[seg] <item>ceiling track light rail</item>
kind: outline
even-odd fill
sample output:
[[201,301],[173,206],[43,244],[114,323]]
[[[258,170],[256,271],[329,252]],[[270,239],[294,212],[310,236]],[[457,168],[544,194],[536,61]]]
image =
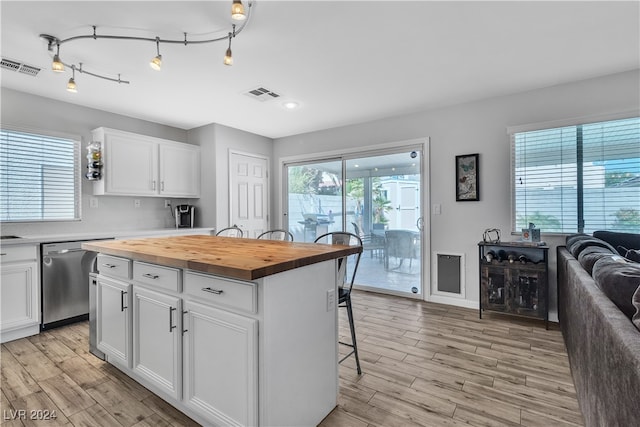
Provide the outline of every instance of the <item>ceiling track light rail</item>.
[[94,77],[118,83],[129,84],[130,82],[126,80],[122,80],[119,73],[117,78],[109,77],[94,72],[90,72],[82,68],[82,62],[78,65],[65,63],[60,58],[60,46],[64,44],[79,40],[90,39],[99,40],[97,39],[136,41],[146,41],[155,43],[157,55],[150,61],[151,67],[156,70],[160,70],[162,63],[162,56],[160,53],[160,44],[182,44],[186,46],[192,44],[203,44],[224,41],[228,41],[228,47],[226,50],[223,62],[226,65],[233,65],[233,60],[231,54],[231,40],[237,36],[244,29],[248,23],[255,0],[249,0],[247,3],[247,13],[241,0],[233,0],[232,7],[232,19],[243,22],[236,28],[236,24],[232,24],[232,30],[226,35],[218,37],[206,39],[195,39],[189,40],[186,31],[183,39],[165,39],[158,37],[142,37],[112,34],[98,34],[96,30],[97,26],[92,26],[93,30],[92,34],[80,35],[62,39],[56,37],[48,34],[40,34],[40,38],[44,39],[47,43],[47,49],[51,52],[56,51],[53,57],[52,68],[53,72],[65,72],[65,67],[71,68],[73,75],[71,79],[74,83],[74,88],[78,86],[75,83],[75,71]]

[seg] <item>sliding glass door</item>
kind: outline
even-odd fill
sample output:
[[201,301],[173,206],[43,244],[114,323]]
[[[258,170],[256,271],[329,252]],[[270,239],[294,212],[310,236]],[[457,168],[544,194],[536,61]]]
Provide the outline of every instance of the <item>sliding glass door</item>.
[[422,213],[421,178],[422,153],[418,146],[407,149],[378,152],[305,163],[285,164],[285,174],[287,181],[285,215],[285,225],[294,235],[295,241],[310,242],[324,232],[345,230],[357,234],[363,239],[364,249],[356,279],[356,287],[390,293],[422,295],[422,247],[423,231],[420,226]]

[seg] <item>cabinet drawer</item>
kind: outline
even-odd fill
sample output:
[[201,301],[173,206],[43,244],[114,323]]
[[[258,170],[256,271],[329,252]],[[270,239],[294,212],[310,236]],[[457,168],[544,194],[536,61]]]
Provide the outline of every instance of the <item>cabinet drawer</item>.
[[194,297],[199,301],[236,309],[251,313],[257,313],[257,285],[253,283],[220,278],[220,277],[197,273],[189,271],[185,273],[184,293]]
[[37,245],[27,245],[23,246],[21,245],[19,246],[2,246],[0,249],[1,256],[0,259],[2,263],[8,262],[19,261],[35,261],[37,258]]
[[156,288],[160,288],[176,292],[180,292],[181,290],[180,270],[178,269],[135,261],[133,264],[133,279],[137,282]]
[[125,279],[131,279],[131,260],[107,255],[99,254],[97,258],[97,268],[100,274],[110,277]]

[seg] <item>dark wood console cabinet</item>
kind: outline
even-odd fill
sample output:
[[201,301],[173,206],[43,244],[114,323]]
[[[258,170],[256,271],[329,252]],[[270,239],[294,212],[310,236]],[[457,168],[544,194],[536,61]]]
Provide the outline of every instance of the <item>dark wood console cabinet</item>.
[[548,246],[516,242],[503,242],[495,243],[479,242],[480,295],[479,302],[479,318],[484,310],[544,320],[548,330],[548,300],[549,296],[548,283]]

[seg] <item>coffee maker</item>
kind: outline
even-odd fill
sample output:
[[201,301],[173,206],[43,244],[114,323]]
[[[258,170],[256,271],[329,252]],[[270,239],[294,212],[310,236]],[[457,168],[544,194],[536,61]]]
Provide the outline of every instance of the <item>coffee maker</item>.
[[195,206],[189,205],[176,205],[175,208],[175,220],[176,228],[194,228],[194,216]]

